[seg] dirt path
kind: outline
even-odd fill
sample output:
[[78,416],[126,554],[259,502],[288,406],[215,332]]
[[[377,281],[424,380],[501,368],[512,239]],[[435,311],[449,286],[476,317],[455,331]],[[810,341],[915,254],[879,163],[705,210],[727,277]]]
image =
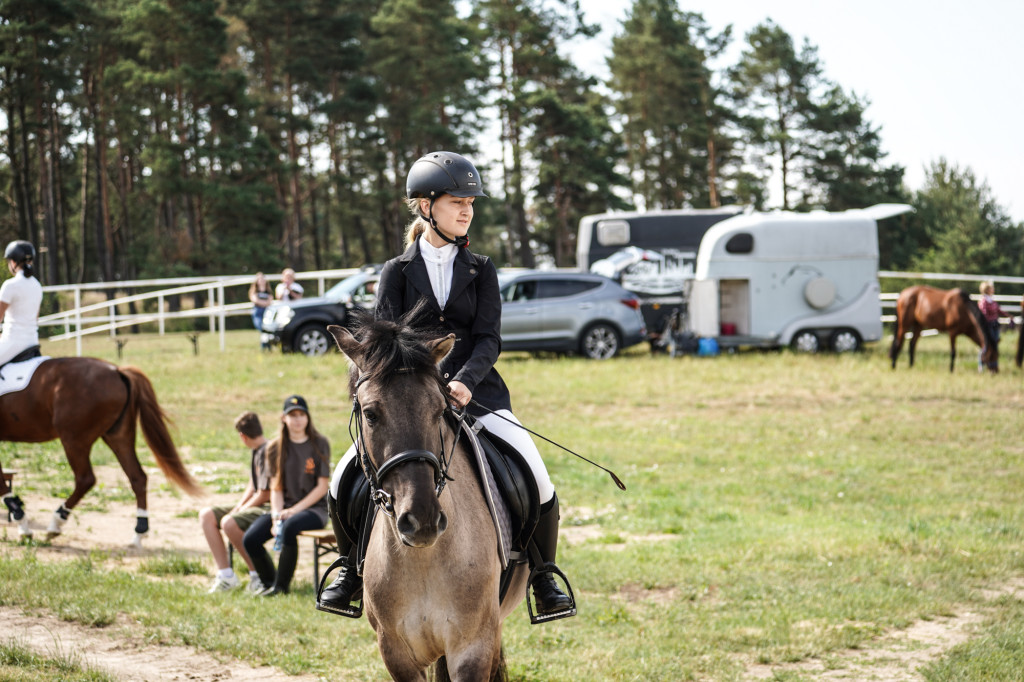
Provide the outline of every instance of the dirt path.
[[[920,667],[939,659],[951,648],[970,639],[975,629],[984,619],[985,613],[965,608],[954,616],[918,621],[906,629],[891,632],[856,650],[851,649],[833,653],[824,659],[815,659],[789,664],[766,665],[754,664],[748,666],[744,680],[771,680],[783,673],[794,673],[820,680],[846,680],[882,682],[915,682],[925,679],[918,671]],[[983,593],[989,600],[1008,595],[1024,601],[1024,579]]]
[[63,659],[70,658],[86,668],[103,671],[125,682],[186,681],[193,682],[217,682],[227,680],[263,682],[279,681],[296,682],[317,682],[323,678],[308,675],[292,676],[270,667],[255,668],[235,659],[217,659],[208,653],[181,646],[155,646],[144,642],[132,632],[132,625],[126,622],[99,629],[86,627],[47,616],[27,615],[19,609],[0,607],[0,622],[4,622],[4,634],[0,639],[28,648],[39,654]]

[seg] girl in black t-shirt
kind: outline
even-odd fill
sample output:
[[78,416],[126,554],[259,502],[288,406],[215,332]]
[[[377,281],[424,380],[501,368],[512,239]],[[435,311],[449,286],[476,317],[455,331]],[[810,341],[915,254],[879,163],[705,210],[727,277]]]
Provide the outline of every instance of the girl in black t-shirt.
[[[245,533],[243,543],[265,588],[258,596],[272,596],[288,592],[295,568],[298,552],[297,536],[301,531],[323,529],[327,519],[326,495],[330,476],[330,447],[327,439],[314,428],[305,398],[294,394],[285,400],[280,435],[267,445],[266,452],[271,481],[271,512],[257,519]],[[280,536],[274,547],[281,547],[277,570],[264,546],[265,542],[274,536]]]

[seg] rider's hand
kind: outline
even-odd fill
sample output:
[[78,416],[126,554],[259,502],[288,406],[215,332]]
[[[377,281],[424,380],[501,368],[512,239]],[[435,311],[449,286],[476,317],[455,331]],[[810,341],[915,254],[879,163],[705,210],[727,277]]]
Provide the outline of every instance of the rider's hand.
[[460,381],[453,381],[448,384],[449,391],[454,407],[463,408],[468,404],[472,397],[471,391]]

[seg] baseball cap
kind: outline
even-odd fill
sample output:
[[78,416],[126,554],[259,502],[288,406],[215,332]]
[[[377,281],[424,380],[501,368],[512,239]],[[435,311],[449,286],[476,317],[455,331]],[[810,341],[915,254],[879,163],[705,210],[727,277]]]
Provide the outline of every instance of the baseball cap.
[[285,414],[295,410],[301,410],[307,413],[309,412],[306,400],[301,395],[294,395],[287,397],[284,403],[283,412]]

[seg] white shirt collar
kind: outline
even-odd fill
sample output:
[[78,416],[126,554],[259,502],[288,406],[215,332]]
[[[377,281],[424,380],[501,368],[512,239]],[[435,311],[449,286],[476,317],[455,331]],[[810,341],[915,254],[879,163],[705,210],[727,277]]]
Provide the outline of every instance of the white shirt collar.
[[452,244],[446,244],[439,248],[435,247],[428,242],[425,234],[419,238],[420,250],[422,255],[427,262],[438,264],[446,264],[455,258],[457,251],[456,245]]

